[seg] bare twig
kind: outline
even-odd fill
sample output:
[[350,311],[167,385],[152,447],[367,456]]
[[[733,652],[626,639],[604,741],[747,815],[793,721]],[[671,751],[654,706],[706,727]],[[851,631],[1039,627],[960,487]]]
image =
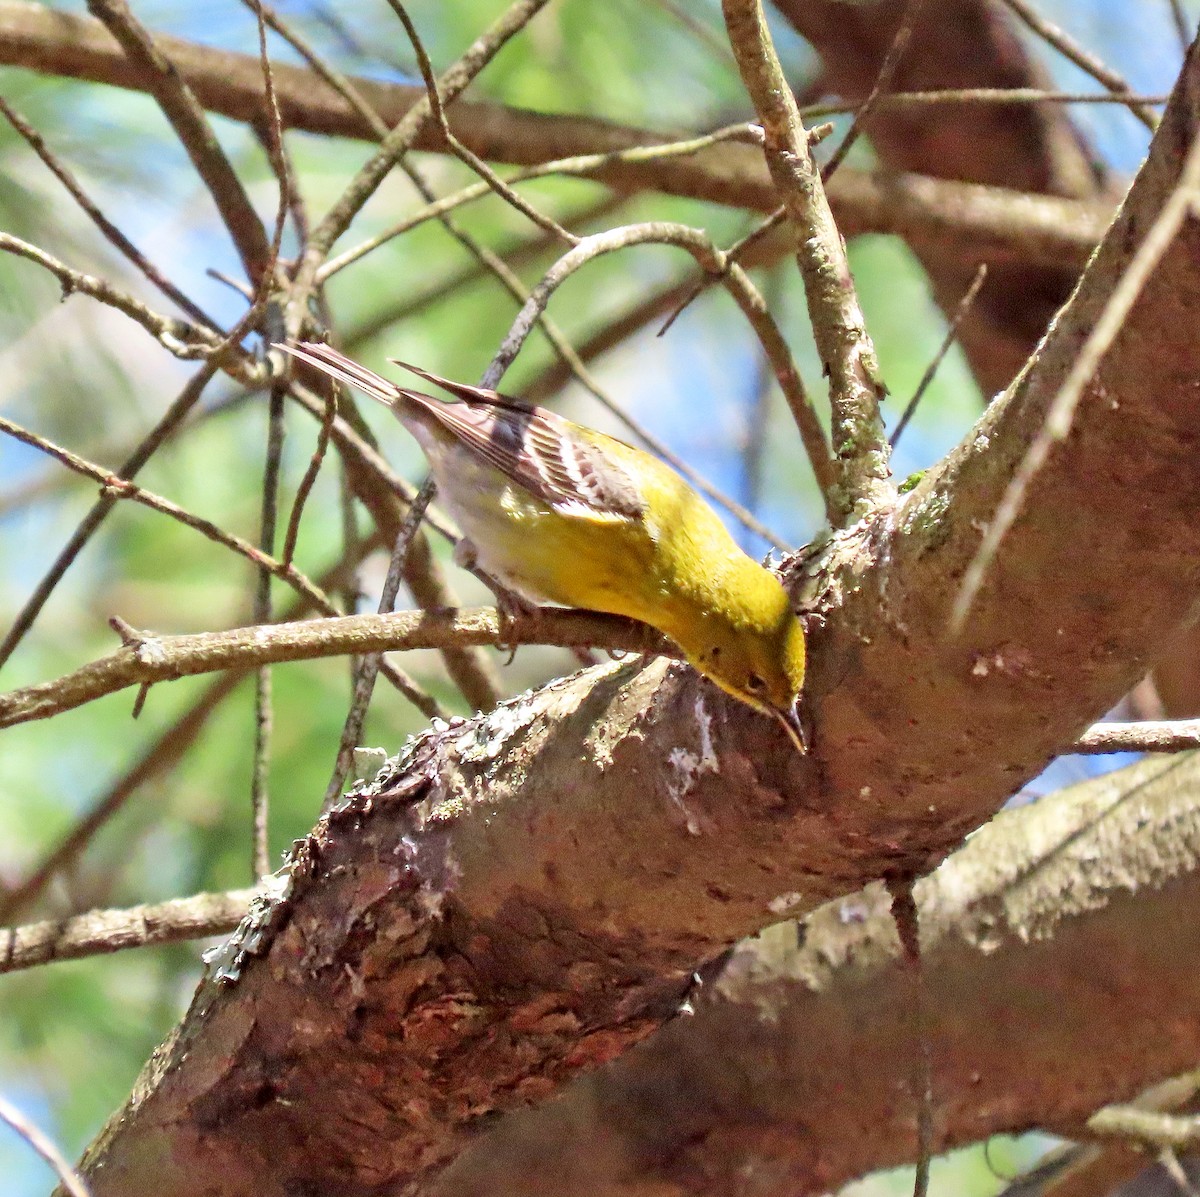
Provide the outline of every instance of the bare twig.
[[[749,399],[741,458],[743,480],[742,491],[743,500],[750,510],[758,509],[762,496],[763,472],[769,420],[772,377],[768,361],[764,358],[760,363]],[[768,276],[767,287],[764,297],[769,310],[776,305],[782,279],[780,272],[776,269]]]
[[821,182],[827,184],[860,136],[865,124],[890,85],[910,41],[914,27],[924,4],[924,0],[908,0],[890,46],[883,60],[871,91],[861,107],[855,111],[851,126],[833,154],[821,169]]
[[971,308],[987,276],[987,263],[981,263],[973,280],[957,306],[938,350],[924,372],[912,397],[906,406],[890,437],[890,445],[893,450],[917,409],[929,386],[932,382],[941,363],[955,341],[959,327]]
[[722,0],[726,24],[744,82],[763,126],[767,165],[782,196],[792,226],[816,344],[830,383],[834,452],[839,481],[829,502],[841,525],[895,499],[889,479],[887,445],[879,412],[879,401],[885,390],[853,285],[842,239],[833,219],[795,102],[776,55],[760,0]]
[[226,669],[350,654],[470,645],[499,647],[521,642],[568,647],[596,646],[677,657],[679,651],[654,630],[622,617],[577,610],[543,608],[534,616],[501,617],[495,610],[486,608],[462,611],[415,611],[381,615],[360,615],[177,636],[141,635],[140,640],[58,679],[0,695],[0,727],[47,718],[123,689]]
[[1154,113],[1134,100],[1132,90],[1126,81],[1097,57],[1074,41],[1065,31],[1041,15],[1025,0],[1003,0],[1006,5],[1027,27],[1070,61],[1107,88],[1112,94],[1125,100],[1131,112],[1152,132],[1157,126],[1157,119]]
[[0,111],[77,203],[82,210],[108,240],[156,287],[190,317],[213,330],[218,330],[218,324],[162,274],[159,270],[104,214],[86,193],[73,174],[49,147],[45,140],[4,98],[0,96]]
[[261,381],[262,373],[240,352],[229,346],[216,334],[181,320],[161,315],[106,280],[74,270],[44,251],[10,234],[0,233],[0,251],[22,257],[43,267],[58,279],[65,298],[78,291],[120,311],[142,327],[160,344],[175,356],[186,360],[213,357],[221,368],[239,381],[251,386]]
[[[256,880],[269,873],[269,778],[272,729],[271,674],[267,665],[257,671],[255,690],[255,728],[251,791],[252,833],[252,878]],[[266,453],[261,501],[259,546],[265,554],[272,555],[275,549],[280,467],[284,438],[284,401],[288,385],[282,380],[270,388]],[[255,623],[264,624],[271,622],[271,572],[260,564],[258,568],[252,617]]]
[[452,132],[445,115],[431,63],[416,28],[400,0],[388,0],[389,5],[400,20],[413,47],[429,99],[431,112],[451,152],[482,178],[488,187],[537,226],[569,245],[577,245],[579,238],[528,202],[504,182],[483,160],[464,145]]
[[1113,1105],[1099,1110],[1088,1119],[1086,1128],[1089,1133],[1099,1138],[1118,1138],[1135,1142],[1155,1150],[1194,1151],[1200,1144],[1200,1115],[1183,1115],[1144,1109],[1134,1105]]
[[[1132,103],[1148,106],[1163,106],[1170,97],[1161,95],[1066,92],[1039,88],[1001,88],[979,87],[928,91],[900,91],[883,94],[877,97],[875,108],[914,108],[956,105],[980,105],[1001,107],[1022,106],[1049,103],[1059,104],[1112,105],[1128,106]],[[801,116],[806,119],[817,119],[834,115],[853,114],[859,110],[864,101],[844,100],[834,103],[805,104],[800,107]]]
[[[71,536],[18,614],[0,646],[0,669],[4,665],[34,622],[57,585],[119,498],[116,494],[102,493]],[[216,371],[216,364],[210,361],[204,365],[185,386],[151,431],[116,470],[116,476],[130,482],[154,453],[179,426],[193,408]]]
[[1182,0],[1168,0],[1177,35],[1179,39],[1181,49],[1185,54],[1190,46],[1192,38],[1192,32],[1188,17],[1184,10]]
[[146,87],[155,98],[212,197],[239,254],[248,278],[255,284],[270,262],[269,242],[263,224],[255,212],[239,178],[212,131],[201,106],[184,79],[129,8],[125,0],[88,0],[88,10],[102,22],[121,46]]
[[[270,261],[259,281],[256,303],[262,307],[267,327],[265,340],[271,341],[282,332],[282,311],[271,297],[286,218],[291,205],[291,176],[283,148],[282,124],[268,51],[265,18],[256,0],[249,0],[256,17],[260,59],[269,116],[264,138],[279,188],[279,200],[270,250]],[[269,873],[269,786],[271,743],[273,730],[272,679],[269,665],[257,670],[255,685],[254,745],[251,784],[251,878],[256,881]],[[265,554],[274,555],[279,497],[280,470],[285,436],[284,403],[288,388],[285,379],[275,379],[269,389],[266,450],[261,498],[259,546]],[[253,621],[262,625],[271,621],[271,573],[263,565],[258,566],[253,611]],[[291,553],[285,553],[284,565],[292,565]],[[298,525],[299,513],[294,511]]]
[[732,55],[728,44],[719,33],[691,12],[686,5],[678,0],[653,0],[656,4],[686,29],[709,50],[725,63],[732,62]]
[[915,1048],[914,1061],[913,1095],[917,1106],[917,1151],[914,1174],[913,1197],[927,1197],[933,1145],[933,1104],[932,1037],[934,1033],[926,998],[923,959],[920,941],[919,913],[913,895],[913,876],[887,878],[887,885],[891,900],[891,912],[902,950],[902,957],[908,976]]
[[[364,722],[381,660],[380,654],[371,653],[359,658],[354,674],[351,702],[340,739],[333,772],[325,794],[323,808],[327,809],[339,796],[353,760],[354,749],[359,746]],[[436,489],[431,480],[427,480],[411,505],[396,540],[378,605],[378,614],[383,615],[393,612],[409,549]]]
[[221,893],[207,893],[124,909],[96,910],[62,919],[42,922],[21,927],[0,928],[0,974],[56,962],[158,944],[188,941],[227,933],[237,927],[259,889],[249,888]]
[[53,1141],[4,1097],[0,1095],[0,1119],[24,1140],[52,1169],[69,1197],[90,1197],[89,1188]]
[[0,431],[52,456],[71,469],[100,483],[105,497],[131,500],[168,516],[241,555],[257,566],[262,566],[310,599],[324,614],[336,614],[335,610],[325,595],[296,568],[274,559],[243,539],[165,499],[103,469],[0,416]]
[[337,411],[337,395],[335,389],[329,388],[322,417],[320,421],[316,446],[300,483],[297,487],[285,534],[282,561],[290,564],[294,557],[299,535],[300,522],[308,499],[315,485],[329,445],[334,421]]
[[1107,301],[1062,384],[1048,408],[1044,420],[1007,487],[975,555],[965,573],[951,613],[951,629],[960,629],[1002,540],[1020,512],[1027,489],[1048,458],[1051,448],[1068,436],[1078,403],[1147,281],[1189,214],[1194,214],[1200,201],[1200,137],[1191,144],[1177,183]]

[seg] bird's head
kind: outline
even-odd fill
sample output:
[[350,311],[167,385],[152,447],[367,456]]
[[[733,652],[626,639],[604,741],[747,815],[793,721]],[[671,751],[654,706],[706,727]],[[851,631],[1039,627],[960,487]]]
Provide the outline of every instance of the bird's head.
[[799,716],[798,705],[805,672],[805,638],[802,624],[792,611],[785,595],[781,608],[765,621],[748,624],[738,620],[707,620],[703,633],[704,642],[687,651],[689,663],[731,695],[780,722],[800,752],[806,752],[805,735]]

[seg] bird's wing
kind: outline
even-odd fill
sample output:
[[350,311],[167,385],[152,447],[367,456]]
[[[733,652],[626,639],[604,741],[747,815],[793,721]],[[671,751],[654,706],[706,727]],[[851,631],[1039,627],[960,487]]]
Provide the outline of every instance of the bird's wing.
[[[589,441],[585,430],[546,409],[528,405],[496,392],[445,379],[396,359],[389,359],[460,398],[460,403],[445,403],[422,396],[424,408],[463,444],[520,486],[553,507],[605,517],[641,517],[646,509],[636,481],[622,464],[600,446]],[[415,399],[420,393],[404,392]]]
[[298,345],[278,347],[391,407],[404,398],[435,420],[463,446],[537,498],[559,510],[603,518],[642,518],[646,508],[635,477],[611,454],[587,438],[586,430],[544,409],[524,404],[496,392],[445,379],[400,361],[396,363],[461,399],[454,404],[395,384],[321,342],[305,342]]

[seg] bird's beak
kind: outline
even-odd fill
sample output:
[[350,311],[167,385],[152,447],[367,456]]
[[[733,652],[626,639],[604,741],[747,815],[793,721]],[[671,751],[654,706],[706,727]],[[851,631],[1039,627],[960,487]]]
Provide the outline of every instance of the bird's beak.
[[807,754],[808,748],[806,731],[800,717],[798,702],[791,705],[786,711],[775,707],[770,708],[771,713],[783,727],[799,753],[803,755]]

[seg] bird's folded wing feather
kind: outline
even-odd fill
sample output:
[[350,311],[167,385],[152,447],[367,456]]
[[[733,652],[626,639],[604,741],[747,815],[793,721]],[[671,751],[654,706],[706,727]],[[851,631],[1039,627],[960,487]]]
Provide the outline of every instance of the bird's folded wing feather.
[[475,454],[536,497],[558,510],[607,518],[639,518],[645,507],[634,478],[604,450],[587,442],[573,425],[548,411],[484,399],[472,399],[457,403],[439,403],[425,407],[446,429]]
[[492,391],[447,379],[393,358],[395,363],[455,395],[461,402],[450,403],[391,382],[319,341],[279,347],[389,406],[404,398],[434,419],[466,448],[538,499],[565,513],[606,519],[623,518],[641,519],[646,506],[635,477],[609,453],[587,439],[584,430],[557,415]]

